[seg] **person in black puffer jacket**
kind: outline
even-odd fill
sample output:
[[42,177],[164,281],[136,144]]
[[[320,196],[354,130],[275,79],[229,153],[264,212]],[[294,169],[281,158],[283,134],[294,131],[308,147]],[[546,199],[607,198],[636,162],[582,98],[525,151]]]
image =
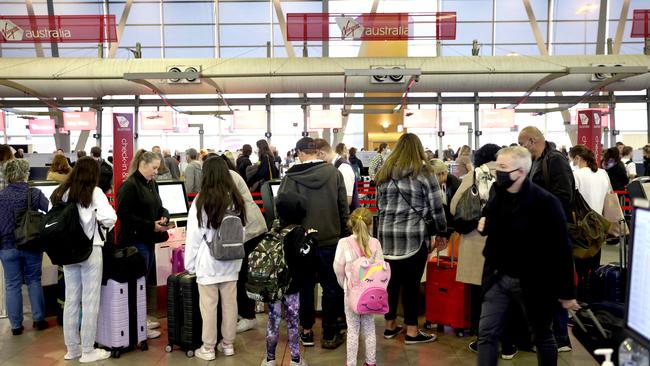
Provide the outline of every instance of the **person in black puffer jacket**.
[[615,146],[606,150],[601,161],[601,167],[607,171],[613,190],[617,191],[621,191],[625,190],[629,180],[625,166],[622,162],[619,151]]

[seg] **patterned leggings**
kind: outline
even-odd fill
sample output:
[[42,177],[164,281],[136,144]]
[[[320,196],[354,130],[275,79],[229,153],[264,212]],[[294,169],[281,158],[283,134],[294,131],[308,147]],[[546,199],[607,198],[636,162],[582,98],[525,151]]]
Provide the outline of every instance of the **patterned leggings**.
[[299,293],[286,295],[279,301],[269,304],[269,315],[268,320],[266,341],[267,349],[267,360],[275,360],[275,352],[279,337],[279,329],[282,316],[282,306],[284,306],[287,325],[290,351],[293,362],[300,362],[299,326]]
[[365,360],[367,364],[372,365],[376,364],[376,339],[374,318],[374,314],[365,314],[361,315],[354,312],[348,307],[347,300],[345,303],[345,310],[347,325],[347,366],[356,366],[359,343],[360,332],[363,331],[363,335],[365,340],[365,344],[366,356]]

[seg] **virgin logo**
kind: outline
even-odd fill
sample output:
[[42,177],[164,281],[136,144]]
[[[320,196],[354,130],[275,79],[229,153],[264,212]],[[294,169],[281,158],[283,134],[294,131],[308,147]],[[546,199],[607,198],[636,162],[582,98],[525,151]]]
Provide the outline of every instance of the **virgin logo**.
[[340,29],[342,34],[341,37],[343,39],[349,38],[358,39],[363,35],[364,31],[364,27],[358,22],[355,19],[347,17],[339,17],[341,18],[336,18],[336,22]]
[[22,41],[24,34],[24,30],[17,26],[16,24],[9,20],[4,19],[0,19],[0,33],[6,41]]
[[128,128],[129,126],[129,121],[126,117],[122,116],[116,116],[116,118],[120,127],[124,128]]

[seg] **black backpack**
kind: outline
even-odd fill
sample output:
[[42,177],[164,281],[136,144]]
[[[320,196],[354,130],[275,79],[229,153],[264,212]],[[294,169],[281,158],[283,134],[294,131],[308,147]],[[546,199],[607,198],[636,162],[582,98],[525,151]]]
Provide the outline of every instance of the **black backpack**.
[[102,160],[97,163],[99,163],[100,172],[100,176],[98,184],[98,187],[101,188],[104,193],[111,189],[112,185],[113,175],[113,170],[109,164]]
[[41,242],[45,250],[54,265],[66,265],[79,263],[84,261],[91,255],[93,248],[93,239],[89,239],[84,232],[80,220],[77,203],[59,202],[46,214],[41,229]]

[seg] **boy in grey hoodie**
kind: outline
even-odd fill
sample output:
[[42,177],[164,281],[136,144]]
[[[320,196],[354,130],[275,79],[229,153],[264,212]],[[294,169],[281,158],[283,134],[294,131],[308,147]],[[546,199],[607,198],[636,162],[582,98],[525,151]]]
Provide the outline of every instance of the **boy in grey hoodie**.
[[312,138],[306,137],[297,142],[296,147],[300,163],[289,169],[280,186],[278,194],[285,192],[299,193],[307,198],[306,214],[301,226],[317,229],[316,238],[319,245],[315,252],[315,262],[314,271],[305,282],[300,294],[300,319],[303,330],[301,340],[305,346],[314,346],[312,327],[315,321],[314,306],[314,289],[316,272],[323,290],[323,332],[321,342],[322,348],[335,349],[344,342],[336,318],[343,313],[343,292],[337,282],[333,269],[333,263],[337,244],[339,239],[348,235],[346,223],[349,216],[346,191],[342,174],[331,164],[318,159],[318,149]]

